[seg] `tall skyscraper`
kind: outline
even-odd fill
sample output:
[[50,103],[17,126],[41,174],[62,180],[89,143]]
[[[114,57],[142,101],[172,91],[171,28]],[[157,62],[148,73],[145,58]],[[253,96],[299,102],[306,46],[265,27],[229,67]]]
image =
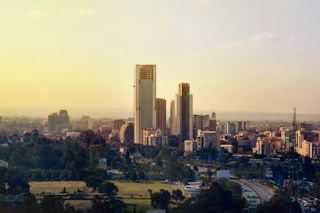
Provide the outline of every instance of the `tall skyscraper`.
[[143,144],[143,130],[152,128],[156,128],[156,108],[155,104],[156,96],[156,65],[136,65],[135,72],[135,82],[134,87],[135,85],[134,113],[134,143],[138,143]]
[[170,115],[169,119],[170,129],[170,134],[173,135],[177,135],[176,124],[175,106],[175,102],[173,99],[170,103]]
[[159,128],[161,131],[162,135],[166,135],[166,100],[161,98],[156,98],[156,128]]
[[173,120],[173,129],[175,130],[174,134],[179,135],[181,136],[181,140],[189,140],[193,139],[193,97],[191,93],[190,92],[190,84],[188,83],[180,83],[179,86],[179,90],[177,95],[176,93],[176,97],[174,105],[175,108],[173,113],[175,117]]

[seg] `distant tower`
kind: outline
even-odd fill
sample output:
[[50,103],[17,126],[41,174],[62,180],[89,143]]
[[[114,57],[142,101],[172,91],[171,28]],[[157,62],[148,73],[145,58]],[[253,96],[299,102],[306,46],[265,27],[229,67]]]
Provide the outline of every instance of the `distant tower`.
[[143,130],[145,129],[156,128],[156,108],[155,104],[156,94],[156,65],[136,65],[135,74],[135,88],[134,111],[134,143],[138,143],[143,144]]
[[193,138],[193,97],[191,93],[190,92],[190,84],[188,83],[180,83],[179,86],[179,91],[177,95],[176,93],[175,108],[175,117],[176,121],[175,123],[176,133],[177,135],[181,135],[181,139],[182,141],[187,140],[192,140]]
[[166,100],[161,98],[157,98],[156,101],[156,128],[159,128],[164,136],[165,134],[166,136]]
[[69,127],[69,116],[67,110],[61,110],[60,109],[59,114],[55,112],[55,113],[50,114],[48,117],[48,131],[51,132],[59,133],[63,130],[61,129],[68,129]]
[[288,151],[290,147],[295,147],[297,142],[296,137],[296,132],[298,129],[298,127],[296,119],[296,109],[294,106],[293,111],[293,118],[292,127],[289,131],[289,144],[285,144],[285,150],[287,150]]
[[212,131],[216,131],[217,124],[216,117],[216,113],[213,111],[211,115],[211,117],[209,117],[209,130]]
[[169,120],[170,126],[170,134],[173,135],[177,135],[176,122],[175,106],[175,102],[174,100],[170,102],[170,116]]
[[294,106],[293,111],[293,121],[292,125],[294,133],[296,131],[297,131],[298,128],[296,118],[296,109]]

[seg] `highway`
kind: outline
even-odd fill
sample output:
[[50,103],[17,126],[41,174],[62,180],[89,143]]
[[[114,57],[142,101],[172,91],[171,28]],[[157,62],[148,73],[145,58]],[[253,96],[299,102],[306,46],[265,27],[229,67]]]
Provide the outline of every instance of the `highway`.
[[251,189],[259,196],[262,203],[267,202],[268,202],[273,195],[274,193],[272,188],[270,188],[258,183],[258,182],[253,180],[249,180],[241,179],[241,184],[242,184],[250,188]]
[[249,203],[248,209],[249,207],[249,209],[253,209],[257,208],[257,207],[260,203],[260,198],[253,190],[248,187],[244,185],[242,185],[242,192],[244,197],[245,195],[245,197]]

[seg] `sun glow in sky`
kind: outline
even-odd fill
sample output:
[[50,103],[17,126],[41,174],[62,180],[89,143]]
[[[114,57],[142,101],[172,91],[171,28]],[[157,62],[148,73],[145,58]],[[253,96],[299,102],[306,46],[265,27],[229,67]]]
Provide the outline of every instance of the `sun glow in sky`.
[[25,1],[12,0],[1,2],[0,13],[0,107],[55,107],[68,109],[68,107],[129,108],[133,107],[133,98],[134,68],[135,64],[157,64],[157,97],[166,99],[168,105],[178,91],[178,83],[189,82],[194,99],[194,110],[207,108],[209,114],[213,108],[223,110],[267,112],[291,112],[294,106],[302,113],[320,113],[320,54],[319,1],[277,0],[263,1],[245,0],[241,1],[227,0],[94,0],[33,0]]

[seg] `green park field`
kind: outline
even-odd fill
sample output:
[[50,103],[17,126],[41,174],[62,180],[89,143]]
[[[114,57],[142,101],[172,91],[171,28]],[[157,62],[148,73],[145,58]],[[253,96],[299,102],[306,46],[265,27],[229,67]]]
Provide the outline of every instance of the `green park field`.
[[149,192],[148,190],[151,188],[152,192],[157,192],[161,189],[167,190],[171,193],[174,189],[179,189],[183,192],[185,197],[187,197],[186,193],[182,186],[180,185],[166,183],[156,182],[157,181],[149,182],[130,182],[116,181],[112,181],[118,188],[119,189],[118,196],[121,197],[124,202],[130,206],[136,206],[138,211],[139,210],[143,210],[152,208],[151,206],[151,202]]
[[119,189],[118,196],[122,198],[150,198],[148,190],[151,189],[153,193],[154,192],[160,191],[160,189],[168,190],[170,193],[175,189],[179,189],[184,192],[183,188],[180,185],[165,183],[155,181],[151,182],[134,182],[116,181],[112,181],[118,188]]
[[[117,196],[123,200],[127,205],[132,207],[136,205],[137,209],[146,209],[151,208],[150,202],[149,189],[153,192],[157,192],[161,189],[167,190],[171,193],[175,189],[179,189],[183,192],[185,197],[187,197],[185,191],[181,185],[172,184],[153,181],[154,182],[142,182],[112,181],[118,188],[118,192]],[[85,182],[81,181],[41,181],[39,182],[30,182],[30,192],[35,195],[39,194],[43,192],[56,193],[60,193],[65,186],[67,193],[72,193],[78,191],[78,189],[85,192],[87,188]],[[90,208],[90,201],[82,201],[66,201],[77,208],[84,208],[82,207]]]
[[60,193],[63,189],[65,187],[67,192],[70,193],[77,192],[78,189],[83,191],[84,190],[86,189],[86,185],[85,182],[81,181],[32,181],[34,182],[29,182],[30,188],[30,192],[35,195],[39,194],[43,192],[58,193]]

